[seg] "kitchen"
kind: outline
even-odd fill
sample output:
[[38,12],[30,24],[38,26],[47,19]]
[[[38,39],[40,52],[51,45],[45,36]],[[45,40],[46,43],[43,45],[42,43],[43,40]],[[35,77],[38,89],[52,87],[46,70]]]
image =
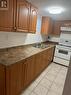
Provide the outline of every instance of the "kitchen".
[[54,2],[51,0],[41,0],[41,3],[40,0],[14,0],[0,0],[0,95],[62,95],[65,82],[68,69],[70,67],[69,62],[70,64],[71,48],[71,16],[70,12],[71,6],[71,1],[65,1],[65,2],[62,0],[58,1],[54,0]]

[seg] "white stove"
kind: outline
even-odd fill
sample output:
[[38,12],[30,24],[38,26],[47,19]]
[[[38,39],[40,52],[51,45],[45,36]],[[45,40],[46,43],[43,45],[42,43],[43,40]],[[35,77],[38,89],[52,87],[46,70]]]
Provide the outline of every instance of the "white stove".
[[60,64],[67,66],[69,66],[69,64],[71,53],[71,33],[70,32],[68,33],[69,32],[65,33],[67,32],[62,32],[60,36],[60,38],[59,45],[57,45],[55,50],[54,59],[53,61]]

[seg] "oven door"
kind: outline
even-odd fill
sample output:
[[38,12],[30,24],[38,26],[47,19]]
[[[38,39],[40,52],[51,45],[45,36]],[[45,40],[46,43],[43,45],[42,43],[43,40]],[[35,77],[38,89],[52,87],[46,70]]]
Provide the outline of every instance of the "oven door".
[[55,56],[66,60],[70,60],[70,58],[71,52],[67,50],[63,49],[56,48],[55,51]]

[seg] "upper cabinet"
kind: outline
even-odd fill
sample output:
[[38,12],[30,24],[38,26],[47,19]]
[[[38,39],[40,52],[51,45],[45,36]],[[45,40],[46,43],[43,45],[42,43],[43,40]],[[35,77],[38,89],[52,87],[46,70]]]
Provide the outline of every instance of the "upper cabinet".
[[30,16],[29,27],[29,31],[33,33],[36,32],[36,28],[37,20],[37,8],[35,8],[32,4],[30,7]]
[[30,4],[27,2],[23,0],[18,0],[17,3],[17,22],[16,23],[17,27],[16,25],[17,31],[25,32],[28,32],[29,30],[29,23],[30,9]]
[[8,1],[6,2],[7,4],[7,8],[4,7],[4,9],[1,5],[0,8],[0,31],[13,31],[22,32],[26,32],[30,33],[28,32],[35,33],[36,29],[37,17],[37,8],[36,8],[28,2],[26,0],[0,0],[0,6],[2,2],[2,1],[5,2],[3,1]]
[[14,8],[15,0],[0,0],[0,31],[13,31],[14,25],[14,13],[15,9]]
[[53,30],[51,34],[52,35],[56,36],[60,36],[61,30],[60,32],[60,27],[71,27],[71,21],[69,20],[62,20],[64,21],[61,20],[59,21],[54,21],[53,26]]
[[60,21],[54,21],[53,26],[53,30],[51,34],[55,36],[59,36],[61,32],[60,29],[60,28],[62,24]]
[[62,26],[65,27],[71,27],[71,20],[65,20],[67,21],[62,21]]
[[51,18],[43,16],[42,19],[41,29],[41,33],[45,35],[49,35],[51,33],[52,29],[52,22]]

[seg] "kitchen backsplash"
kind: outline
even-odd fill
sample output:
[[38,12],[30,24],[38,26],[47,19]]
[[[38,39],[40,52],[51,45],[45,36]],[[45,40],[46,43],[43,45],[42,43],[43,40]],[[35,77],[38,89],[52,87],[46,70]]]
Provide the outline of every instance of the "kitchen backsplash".
[[47,41],[48,37],[46,36],[44,36],[40,34],[41,24],[41,18],[42,17],[38,16],[37,25],[37,27],[36,32],[37,30],[36,34],[26,33],[22,33],[8,32],[0,32],[0,48],[4,48],[16,46],[23,45],[30,44],[38,42],[42,42]]

